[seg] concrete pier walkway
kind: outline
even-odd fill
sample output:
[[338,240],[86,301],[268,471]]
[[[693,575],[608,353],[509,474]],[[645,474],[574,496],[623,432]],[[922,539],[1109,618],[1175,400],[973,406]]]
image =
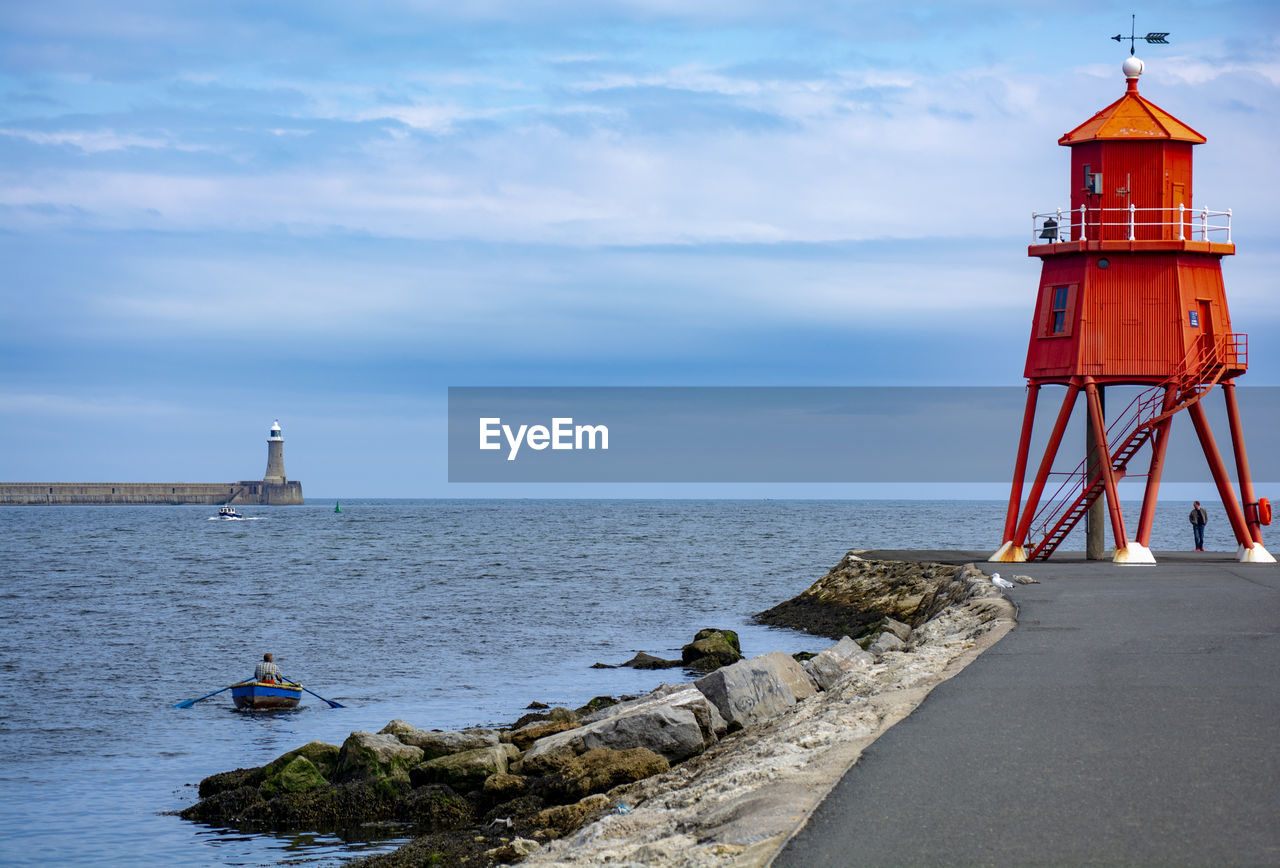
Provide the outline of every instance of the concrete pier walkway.
[[[873,743],[772,863],[779,868],[858,865],[1019,864],[1280,864],[1280,570],[1274,565],[1240,565],[1223,553],[1158,554],[1156,567],[1126,567],[1069,556],[1044,564],[983,564],[984,571],[1030,575],[1041,581],[1005,592],[1020,607],[1018,627],[954,678],[938,686],[918,709]],[[909,560],[980,561],[985,555],[959,552],[873,552],[866,556]]]

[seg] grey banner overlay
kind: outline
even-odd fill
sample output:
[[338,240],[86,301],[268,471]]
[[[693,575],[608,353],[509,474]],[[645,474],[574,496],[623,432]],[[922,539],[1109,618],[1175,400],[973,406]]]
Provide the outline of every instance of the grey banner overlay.
[[[1026,397],[1025,389],[1012,387],[453,387],[449,389],[449,482],[1002,482],[1011,478]],[[1238,393],[1253,479],[1280,481],[1280,454],[1275,433],[1280,429],[1280,387],[1239,387]],[[1212,478],[1186,412],[1176,415],[1163,479],[1172,482],[1207,482]],[[1041,389],[1027,475],[1029,485],[1066,390],[1048,385]],[[1084,456],[1084,396],[1080,396],[1054,471],[1071,471]],[[1234,479],[1235,467],[1221,389],[1215,389],[1204,400],[1219,449]],[[1117,417],[1140,390],[1135,387],[1109,387],[1105,394],[1108,419]],[[1151,448],[1145,446],[1128,465],[1130,479],[1146,472]],[[533,425],[548,428],[540,449],[531,448],[528,436]],[[501,421],[488,423],[490,449],[480,449],[482,419]],[[556,449],[553,419],[562,420]],[[608,449],[597,426],[608,428]]]

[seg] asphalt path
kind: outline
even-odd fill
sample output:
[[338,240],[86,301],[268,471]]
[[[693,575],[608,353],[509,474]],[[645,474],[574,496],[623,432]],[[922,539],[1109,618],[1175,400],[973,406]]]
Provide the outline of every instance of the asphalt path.
[[[777,868],[862,865],[1083,864],[1280,864],[1280,567],[1237,564],[1224,553],[1159,554],[1156,567],[1125,567],[1070,557],[1044,564],[980,565],[1008,577],[1023,573],[1041,581],[1005,592],[1019,608],[1018,627],[955,677],[937,687],[919,708],[872,744],[775,859]],[[971,553],[876,552],[866,556],[965,562]]]

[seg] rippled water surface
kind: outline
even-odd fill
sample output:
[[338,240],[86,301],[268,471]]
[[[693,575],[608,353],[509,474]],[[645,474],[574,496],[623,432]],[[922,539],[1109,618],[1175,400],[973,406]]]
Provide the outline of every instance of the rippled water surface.
[[[348,844],[333,837],[249,835],[186,822],[168,814],[197,800],[193,784],[212,772],[257,765],[312,739],[339,743],[355,729],[377,730],[397,716],[426,729],[510,722],[533,700],[577,706],[596,695],[642,692],[681,673],[590,669],[593,661],[622,662],[638,650],[670,655],[705,625],[738,629],[746,654],[819,648],[822,640],[751,625],[750,616],[807,588],[850,548],[994,548],[1003,522],[1003,504],[991,502],[713,501],[347,501],[336,515],[331,502],[297,507],[242,507],[247,521],[216,521],[209,507],[0,507],[0,750],[0,864],[211,865],[336,864],[359,850],[391,848],[394,842]],[[266,716],[235,713],[225,693],[183,711],[169,707],[247,677],[266,649],[274,652],[286,675],[347,707],[335,710],[308,696],[297,711]],[[1187,548],[1186,505],[1162,506],[1154,547]],[[1210,524],[1209,547],[1231,550],[1224,525]]]

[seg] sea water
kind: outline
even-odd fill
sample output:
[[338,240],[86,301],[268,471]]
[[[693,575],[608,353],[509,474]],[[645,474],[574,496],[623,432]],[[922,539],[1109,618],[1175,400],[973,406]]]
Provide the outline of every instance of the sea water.
[[[195,783],[213,772],[260,765],[313,739],[340,744],[353,730],[377,731],[395,717],[427,729],[510,723],[533,701],[577,707],[596,695],[636,694],[687,676],[680,670],[591,669],[593,662],[621,663],[640,650],[673,658],[698,629],[711,626],[738,630],[745,654],[820,649],[826,640],[752,624],[751,616],[806,589],[851,548],[994,549],[1003,525],[1004,504],[998,502],[549,500],[349,501],[335,514],[332,500],[295,507],[242,507],[243,521],[213,519],[213,507],[0,507],[0,865],[324,865],[395,846],[397,839],[345,842],[332,835],[255,835],[183,821],[171,813],[197,801]],[[184,710],[170,707],[248,677],[266,650],[274,653],[285,674],[346,707],[336,710],[310,695],[290,713],[248,714],[233,711],[228,691]],[[1190,548],[1185,504],[1161,505],[1152,548]],[[1210,524],[1208,548],[1234,550],[1224,520]],[[1083,548],[1078,530],[1066,547]]]

